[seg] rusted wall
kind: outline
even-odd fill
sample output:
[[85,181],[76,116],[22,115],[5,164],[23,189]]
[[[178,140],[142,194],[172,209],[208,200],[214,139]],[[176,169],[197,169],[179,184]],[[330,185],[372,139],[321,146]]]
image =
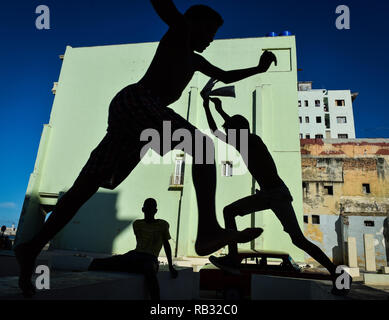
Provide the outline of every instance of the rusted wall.
[[[361,269],[365,268],[364,246],[363,237],[364,234],[374,234],[375,242],[376,265],[378,269],[389,264],[389,224],[387,216],[349,215],[345,217],[332,215],[320,215],[320,224],[312,224],[312,215],[308,215],[308,223],[304,223],[304,233],[307,238],[316,245],[336,264],[347,264],[347,254],[345,260],[344,257],[347,251],[347,246],[346,242],[349,236],[356,238],[357,256],[358,265]],[[319,265],[316,261],[306,253],[305,256],[305,261],[314,265]],[[366,225],[365,222],[369,222],[370,224]],[[374,225],[370,225],[372,221]]]
[[343,159],[333,158],[328,157],[318,158],[313,159],[309,158],[307,159],[304,155],[303,161],[308,159],[308,163],[302,163],[302,175],[303,181],[309,181],[311,182],[316,181],[339,182],[343,182],[343,169],[342,167],[343,163]]
[[[340,214],[340,198],[345,196],[348,197],[363,197],[375,205],[389,198],[389,157],[379,156],[374,156],[369,158],[361,157],[352,158],[323,156],[319,157],[316,156],[302,155],[302,171],[303,189],[304,213],[336,214]],[[368,184],[369,192],[367,193],[363,186],[364,184]],[[328,194],[328,187],[332,188],[333,195]],[[363,207],[360,208],[361,212],[365,212]]]
[[[312,224],[312,219],[310,215],[308,215],[308,223],[304,223],[304,233],[307,238],[321,249],[334,263],[341,264],[343,263],[342,239],[341,222],[339,216],[331,215],[320,215],[320,224]],[[314,265],[318,264],[315,260],[306,253],[305,256],[305,261]]]
[[[384,225],[389,213],[389,139],[353,139],[349,140],[321,139],[302,139],[301,143],[303,192],[303,201],[304,215],[309,216],[309,222],[305,224],[305,235],[320,247],[332,260],[342,256],[339,252],[342,243],[338,234],[335,230],[339,230],[336,225],[340,214],[346,215],[348,220],[351,224],[350,231],[351,236],[357,236],[358,257],[361,267],[364,263],[362,233],[373,233],[377,240],[376,249],[377,265],[385,265],[388,255],[388,236],[384,236]],[[320,224],[312,225],[311,215],[320,215]],[[365,220],[374,221],[375,227],[368,227],[363,224]],[[368,184],[370,189],[367,193],[362,184]],[[328,194],[328,188],[332,188],[333,195]],[[307,256],[308,263],[314,261]]]
[[389,139],[350,139],[346,140],[338,139],[301,139],[300,143],[302,154],[309,154],[313,156],[323,155],[330,154],[330,155],[343,154],[349,157],[353,157],[369,155],[389,155]]
[[[378,269],[383,266],[387,266],[389,261],[389,255],[387,254],[388,234],[387,229],[388,221],[388,217],[384,216],[348,216],[348,224],[345,230],[347,237],[352,237],[356,238],[357,256],[358,266],[363,269],[365,268],[364,244],[363,237],[364,234],[372,234],[375,240],[374,243],[376,259],[375,258],[376,265]],[[366,226],[364,221],[370,221],[374,223],[374,226]]]

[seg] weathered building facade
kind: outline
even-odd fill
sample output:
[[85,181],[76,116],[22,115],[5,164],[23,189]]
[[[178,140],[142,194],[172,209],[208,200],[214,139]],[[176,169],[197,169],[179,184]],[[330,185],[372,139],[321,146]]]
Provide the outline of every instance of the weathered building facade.
[[[357,251],[359,267],[364,268],[364,251],[363,234],[373,234],[375,238],[376,267],[387,266],[389,254],[388,250],[389,180],[389,139],[351,139],[347,140],[337,139],[303,139],[301,141],[304,219],[305,235],[317,244],[337,263],[347,263],[347,237],[355,237],[357,241]],[[307,255],[308,262],[313,262]]]

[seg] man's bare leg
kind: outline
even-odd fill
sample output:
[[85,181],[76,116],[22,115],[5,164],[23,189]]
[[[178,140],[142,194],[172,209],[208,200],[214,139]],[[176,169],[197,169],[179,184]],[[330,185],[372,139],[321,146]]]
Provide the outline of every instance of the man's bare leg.
[[[336,295],[346,295],[350,290],[350,288],[346,289],[338,289],[335,282],[338,276],[336,273],[337,266],[333,263],[321,249],[305,237],[300,228],[293,208],[291,203],[285,202],[287,203],[279,203],[272,209],[279,219],[283,226],[285,231],[288,233],[291,238],[293,244],[308,254],[328,270],[331,275],[332,279],[333,285],[332,293]],[[352,282],[352,277],[345,271],[349,278],[350,284],[350,287]]]
[[92,180],[84,178],[78,178],[72,187],[61,197],[50,216],[43,226],[39,233],[31,240],[25,243],[19,245],[14,249],[16,258],[20,267],[19,286],[22,290],[25,296],[30,296],[34,293],[35,289],[31,282],[31,279],[36,258],[42,249],[46,244],[51,239],[69,222],[79,209],[92,195],[96,193],[99,187],[97,183]]
[[308,240],[304,235],[299,225],[291,202],[281,202],[274,206],[273,206],[272,210],[276,215],[280,221],[283,226],[285,231],[289,234],[293,244],[299,248],[304,251],[312,257],[328,270],[332,275],[335,274],[336,267],[328,257],[324,253],[320,248]]
[[220,227],[219,223],[217,222],[215,206],[216,180],[216,168],[215,163],[211,164],[194,164],[192,166],[192,176],[197,198],[198,210],[198,230],[195,248],[196,251],[200,256],[209,254],[221,248],[229,243],[232,239],[233,235]]
[[[268,207],[267,202],[262,200],[258,195],[253,195],[240,199],[229,205],[224,208],[223,213],[225,223],[225,227],[232,230],[237,230],[236,219],[237,216],[243,216],[251,213],[257,211],[261,211],[269,208]],[[209,259],[212,263],[221,269],[227,272],[235,274],[240,274],[239,267],[241,262],[238,257],[238,247],[237,243],[232,243],[228,245],[228,255],[223,257],[219,257],[211,256]],[[262,234],[263,230],[262,228],[248,228],[244,231],[250,230],[250,233],[254,239],[258,237]]]
[[258,233],[247,229],[243,231],[239,232],[236,230],[225,229],[221,228],[217,220],[215,206],[216,180],[216,168],[215,163],[211,164],[192,164],[192,172],[193,182],[195,187],[197,199],[199,216],[198,217],[198,230],[195,248],[196,252],[202,256],[210,254],[222,248],[222,247],[236,243],[248,242],[258,236]]
[[[268,201],[266,201],[256,194],[242,198],[234,202],[227,206],[223,210],[223,214],[225,223],[225,227],[233,230],[237,230],[236,219],[237,216],[244,216],[255,212],[264,210],[269,209]],[[238,248],[237,244],[232,244],[228,246],[229,252],[229,256],[233,257],[238,254]],[[258,228],[247,228],[255,231],[253,232],[257,232],[257,237],[261,235],[264,229]]]
[[[216,266],[221,269],[229,273],[236,274],[236,275],[240,274],[240,266],[241,260],[238,255],[238,247],[237,243],[241,243],[248,242],[258,237],[262,234],[263,230],[262,228],[247,228],[239,233],[246,234],[249,239],[247,242],[242,235],[239,242],[230,243],[228,246],[228,255],[220,257],[213,256],[213,255],[209,257],[209,261]],[[236,215],[228,215],[225,221],[225,225],[227,229],[232,230],[237,230],[236,222],[235,219]]]

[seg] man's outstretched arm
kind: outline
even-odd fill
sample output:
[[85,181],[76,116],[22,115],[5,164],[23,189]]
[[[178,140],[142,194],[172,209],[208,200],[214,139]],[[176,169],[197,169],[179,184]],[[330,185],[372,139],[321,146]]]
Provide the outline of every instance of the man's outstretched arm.
[[218,98],[210,98],[210,100],[214,103],[216,111],[219,113],[224,120],[224,121],[228,121],[230,118],[230,116],[224,111],[222,107],[222,103],[220,99]]
[[[204,99],[203,104],[204,109],[206,114],[208,124],[214,135],[216,136],[223,141],[226,142],[226,136],[223,132],[218,129],[211,112],[210,110],[209,103],[209,99]],[[213,98],[210,99],[215,103]],[[222,102],[218,99],[216,99],[220,101],[220,105],[221,103]]]
[[152,4],[155,10],[161,19],[170,27],[178,26],[184,24],[185,20],[184,16],[180,13],[174,4],[172,0],[151,0],[151,4]]
[[171,248],[168,240],[164,240],[163,245],[164,249],[168,262],[170,272],[172,277],[175,278],[179,275],[178,274],[177,270],[175,270],[172,262],[172,257]]
[[241,80],[259,73],[262,73],[267,71],[273,61],[277,66],[277,60],[274,54],[269,51],[265,51],[261,57],[258,65],[254,67],[250,68],[227,71],[221,69],[213,65],[200,55],[196,54],[195,55],[196,70],[197,70],[210,77],[214,78],[227,84]]

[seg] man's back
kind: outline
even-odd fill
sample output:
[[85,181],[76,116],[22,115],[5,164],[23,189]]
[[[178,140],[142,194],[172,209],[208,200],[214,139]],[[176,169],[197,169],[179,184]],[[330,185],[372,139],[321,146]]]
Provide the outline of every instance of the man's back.
[[169,229],[169,225],[167,221],[161,219],[157,219],[152,222],[148,222],[144,219],[134,221],[133,227],[137,242],[136,251],[141,252],[149,253],[157,257],[158,257],[164,241],[170,239]]
[[194,67],[193,62],[194,52],[190,49],[189,42],[189,32],[183,24],[182,28],[172,27],[168,30],[161,40],[154,57],[146,73],[140,82],[162,100],[162,104],[166,106],[174,102],[179,99],[183,91],[191,79],[194,73]]
[[248,143],[248,158],[244,160],[249,171],[260,186],[262,190],[262,188],[269,188],[276,187],[283,184],[281,178],[279,177],[275,163],[268,149],[260,137],[254,134],[249,134]]

